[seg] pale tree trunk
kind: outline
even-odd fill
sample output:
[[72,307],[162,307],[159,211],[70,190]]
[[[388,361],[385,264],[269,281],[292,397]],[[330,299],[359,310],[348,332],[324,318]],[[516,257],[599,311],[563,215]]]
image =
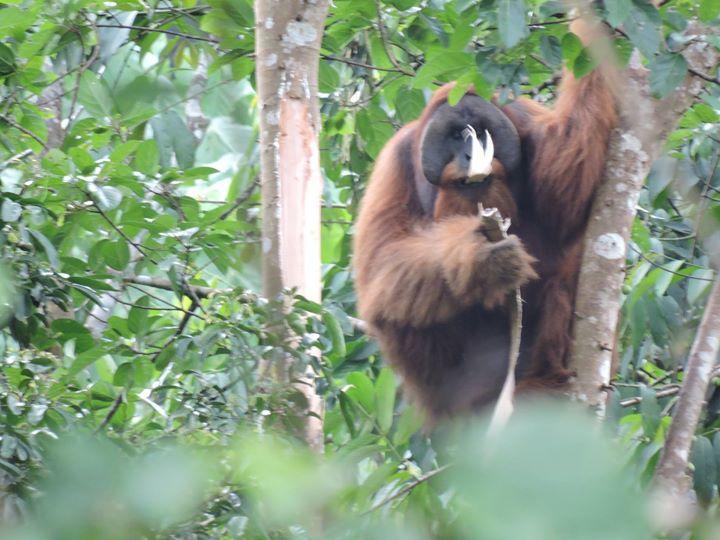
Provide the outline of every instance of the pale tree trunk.
[[[277,298],[284,288],[296,287],[299,294],[315,301],[321,301],[320,228],[320,206],[323,180],[320,172],[318,136],[321,124],[317,96],[319,52],[328,5],[327,0],[257,0],[255,4],[256,16],[256,62],[258,93],[260,109],[260,137],[263,222],[262,244],[263,256],[263,294],[269,298]],[[309,403],[305,436],[311,448],[322,450],[321,401],[316,394],[313,373],[296,374],[288,357],[273,360],[271,372],[277,382],[296,381]]]
[[[654,159],[660,155],[664,141],[682,115],[704,88],[704,80],[689,75],[684,82],[673,94],[661,101],[652,99],[649,84],[648,72],[641,64],[636,50],[619,86],[620,124],[611,137],[604,181],[595,197],[587,232],[575,306],[574,337],[570,366],[577,374],[572,389],[574,398],[594,408],[601,417],[605,413],[606,391],[611,377],[612,359],[621,304],[621,289],[625,276],[625,256],[640,191]],[[718,60],[717,51],[706,42],[694,41],[682,53],[692,71],[705,74],[711,73]],[[708,34],[704,29],[692,23],[685,34]]]
[[663,492],[673,498],[680,497],[690,489],[690,479],[687,473],[689,457],[693,439],[698,424],[720,345],[720,278],[716,278],[701,322],[696,335],[685,370],[685,375],[661,457],[655,472],[654,485]]

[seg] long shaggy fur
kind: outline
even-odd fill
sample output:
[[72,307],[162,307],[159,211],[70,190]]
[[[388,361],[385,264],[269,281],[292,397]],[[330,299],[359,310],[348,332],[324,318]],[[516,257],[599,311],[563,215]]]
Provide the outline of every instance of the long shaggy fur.
[[[504,379],[508,352],[508,294],[518,286],[524,286],[523,346],[518,371],[521,388],[560,386],[569,378],[566,363],[571,337],[574,300],[581,253],[581,243],[592,198],[602,176],[609,135],[616,122],[615,101],[602,71],[597,70],[580,80],[566,73],[554,110],[523,98],[502,109],[520,134],[525,171],[520,190],[511,191],[504,182],[501,162],[492,164],[497,177],[488,188],[461,191],[451,185],[429,186],[419,167],[421,133],[434,111],[446,101],[451,86],[440,88],[418,120],[407,125],[392,138],[380,154],[362,203],[356,230],[354,256],[359,313],[371,326],[386,357],[404,376],[407,385],[433,417],[458,413],[484,405],[497,397]],[[477,214],[478,201],[514,219],[510,238],[494,244],[485,238]]]

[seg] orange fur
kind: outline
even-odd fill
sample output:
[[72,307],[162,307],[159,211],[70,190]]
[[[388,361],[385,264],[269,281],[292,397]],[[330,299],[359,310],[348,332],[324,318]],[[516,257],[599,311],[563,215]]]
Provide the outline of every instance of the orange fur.
[[509,189],[505,182],[505,170],[503,166],[496,158],[492,163],[492,169],[493,181],[487,180],[483,182],[491,182],[490,185],[479,184],[475,187],[459,186],[457,182],[458,172],[454,171],[456,166],[453,161],[446,168],[447,173],[443,175],[436,202],[434,206],[434,219],[438,220],[444,217],[456,215],[478,215],[478,203],[482,201],[486,208],[497,208],[504,217],[511,219],[514,224],[518,222],[517,206]]
[[[616,121],[615,104],[606,70],[598,70],[579,80],[566,72],[554,110],[523,98],[501,109],[518,129],[527,166],[522,194],[514,197],[505,183],[502,163],[493,164],[498,177],[485,190],[455,186],[457,171],[446,169],[440,187],[430,186],[420,171],[421,132],[435,110],[446,101],[452,84],[438,89],[421,116],[398,132],[381,152],[363,200],[356,228],[354,259],[359,314],[372,326],[387,359],[401,371],[410,390],[433,416],[453,414],[484,405],[498,396],[507,367],[508,294],[521,284],[526,303],[518,388],[559,387],[569,378],[566,363],[571,340],[573,307],[584,230],[592,198],[602,176],[609,136]],[[477,203],[498,207],[503,215],[513,217],[512,237],[495,244],[484,238],[477,215]],[[422,204],[422,192],[434,194],[434,204],[430,212]]]

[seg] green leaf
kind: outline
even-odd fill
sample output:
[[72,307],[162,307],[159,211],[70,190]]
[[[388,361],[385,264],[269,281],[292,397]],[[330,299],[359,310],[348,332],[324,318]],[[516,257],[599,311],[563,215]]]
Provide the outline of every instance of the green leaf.
[[556,36],[550,35],[545,35],[541,37],[540,44],[540,48],[543,58],[552,66],[559,66],[563,57],[562,47],[561,43]]
[[100,250],[104,260],[107,265],[116,270],[121,271],[125,269],[130,260],[130,251],[126,241],[122,239],[116,241],[106,240],[102,241],[102,245]]
[[137,387],[144,388],[148,386],[152,380],[155,373],[155,367],[148,357],[142,357],[133,361],[134,373],[134,386]]
[[403,411],[399,418],[395,432],[393,436],[393,443],[398,446],[406,444],[409,441],[410,437],[420,430],[424,423],[424,417],[414,406],[408,406]]
[[498,12],[498,28],[500,35],[501,41],[506,48],[510,48],[519,42],[523,38],[528,35],[528,29],[526,23],[527,8],[525,0],[498,0],[498,4],[497,8]]
[[4,222],[9,223],[15,222],[21,217],[22,211],[22,206],[18,203],[12,200],[8,199],[4,199],[0,211],[0,217]]
[[150,306],[149,297],[143,296],[136,301],[135,300],[133,307],[130,309],[127,320],[128,327],[131,332],[144,335],[148,330],[147,325],[149,312],[147,308]]
[[98,206],[103,210],[106,211],[112,210],[118,207],[122,201],[123,196],[121,191],[115,187],[106,185],[97,187],[93,192],[97,201]]
[[346,344],[343,331],[339,322],[333,314],[326,310],[324,310],[322,314],[322,319],[331,340],[333,354],[337,356],[340,361],[339,364],[344,359],[347,353],[346,348]]
[[189,169],[195,164],[195,152],[196,146],[194,137],[186,124],[177,112],[173,111],[169,111],[166,115],[166,124],[173,134],[172,139],[173,148],[178,166],[184,169]]
[[58,257],[57,251],[54,246],[46,236],[38,231],[33,229],[28,229],[28,231],[42,247],[45,252],[47,257],[50,264],[55,270],[59,270],[60,265]]
[[67,374],[67,378],[71,378],[78,373],[101,358],[105,351],[100,348],[92,348],[77,355],[70,367]]
[[561,44],[562,52],[562,56],[570,68],[572,67],[577,57],[583,50],[583,46],[581,41],[575,34],[568,32],[563,36]]
[[347,376],[347,381],[352,386],[345,388],[345,393],[354,400],[361,405],[366,412],[372,414],[375,408],[375,391],[372,383],[366,374],[362,372],[353,372]]
[[146,140],[141,143],[138,148],[135,155],[135,167],[141,172],[149,176],[153,176],[159,169],[159,157],[157,145],[154,140]]
[[0,43],[0,76],[5,76],[13,73],[16,69],[15,56],[13,51],[8,46],[3,43]]
[[698,436],[694,442],[692,449],[690,460],[694,467],[693,482],[694,488],[701,502],[708,504],[712,501],[713,497],[714,487],[717,477],[717,466],[712,445],[709,439],[703,436]]
[[720,14],[720,0],[701,0],[698,10],[698,14],[700,18],[703,22],[709,22],[717,18]]
[[583,48],[573,62],[573,73],[576,78],[580,78],[590,73],[595,67],[597,63],[587,48]]
[[254,72],[255,66],[253,59],[246,57],[240,57],[242,58],[237,58],[231,61],[230,66],[233,79],[237,81],[243,80]]
[[115,386],[119,386],[127,388],[131,388],[133,384],[134,374],[133,362],[127,362],[118,366],[113,379],[113,383]]
[[474,72],[468,72],[457,80],[457,82],[448,95],[448,105],[455,106],[462,99],[472,84],[472,80],[474,77]]
[[716,465],[716,483],[720,488],[720,432],[716,432],[713,438],[713,443],[714,453]]
[[159,116],[155,116],[151,121],[154,137],[157,144],[159,164],[163,167],[171,166],[171,158],[174,153],[178,165],[185,169],[192,167],[195,160],[195,139],[186,124],[176,111],[168,111]]
[[380,372],[375,384],[375,391],[376,405],[378,425],[383,433],[388,433],[392,425],[395,401],[396,389],[395,379],[392,370],[386,366]]
[[697,305],[698,301],[708,290],[712,281],[714,273],[711,269],[702,268],[694,271],[691,275],[693,279],[689,279],[687,286],[687,297],[688,303],[692,306]]
[[429,85],[436,79],[450,80],[463,75],[469,71],[475,69],[474,58],[468,53],[460,51],[447,51],[443,50],[430,56],[425,63],[418,71],[415,78],[412,83],[414,88],[423,88]]
[[137,114],[141,111],[150,107],[158,92],[157,85],[147,76],[143,75],[137,77],[128,84],[119,89],[114,91],[114,100],[119,113],[126,116]]
[[419,117],[426,104],[424,95],[422,91],[418,89],[413,89],[401,88],[398,92],[395,102],[396,113],[403,122],[407,123]]
[[21,9],[17,7],[5,7],[0,14],[0,37],[4,38],[15,31],[20,32],[25,30],[33,24],[36,14],[33,10],[25,9]]
[[650,83],[651,89],[654,95],[661,98],[666,96],[681,85],[687,74],[687,65],[685,60],[681,54],[670,53],[657,56],[650,64]]
[[677,276],[672,272],[677,272],[685,262],[682,260],[674,260],[662,265],[662,268],[655,268],[650,274],[658,273],[659,274],[655,283],[655,292],[658,297],[664,295],[672,281]]
[[660,46],[662,38],[661,29],[661,20],[658,12],[652,4],[643,0],[633,0],[629,16],[624,25],[625,31],[632,42],[642,53],[645,57],[650,58],[657,52]]
[[709,105],[705,103],[697,103],[693,108],[693,110],[698,117],[702,122],[709,123],[716,123],[720,119],[717,112]]
[[95,169],[96,161],[88,151],[80,147],[73,147],[68,150],[68,154],[71,158],[73,162],[80,171],[81,173],[86,174],[90,173]]
[[624,23],[630,13],[632,6],[632,0],[605,0],[604,4],[607,11],[607,15],[606,19],[609,24],[614,27],[617,27]]
[[78,100],[92,116],[101,119],[112,115],[114,110],[114,105],[110,89],[105,80],[100,78],[91,71],[87,70],[82,73],[79,87]]
[[656,393],[652,388],[643,385],[641,388],[641,394],[642,400],[640,404],[640,412],[642,416],[644,434],[651,439],[654,438],[661,421],[661,409],[656,397]]
[[643,222],[640,219],[636,218],[633,223],[632,227],[631,236],[632,240],[638,245],[642,252],[650,251],[651,247],[650,236],[650,232]]
[[332,93],[337,89],[340,83],[340,77],[336,69],[329,62],[325,61],[320,63],[319,70],[319,91],[323,93]]

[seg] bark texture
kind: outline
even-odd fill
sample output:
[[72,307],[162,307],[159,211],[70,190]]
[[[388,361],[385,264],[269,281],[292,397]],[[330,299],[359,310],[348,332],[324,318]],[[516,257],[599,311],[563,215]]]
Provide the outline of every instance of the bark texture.
[[[321,125],[317,96],[319,52],[328,5],[327,0],[257,0],[255,4],[256,16],[256,67],[260,116],[260,137],[263,226],[262,240],[263,258],[263,295],[274,299],[286,288],[296,287],[299,294],[319,302],[321,294],[320,239],[320,210],[322,183],[319,161],[318,135]],[[319,451],[322,447],[321,403],[315,392],[313,373],[295,374],[291,362],[286,358],[276,360],[272,370],[277,381],[295,381],[308,400],[310,408],[306,424],[306,438],[311,447]]]
[[685,376],[661,457],[655,472],[655,486],[672,497],[680,497],[690,489],[690,478],[687,473],[690,450],[707,392],[720,346],[720,279],[716,278],[700,325],[693,344],[685,371]]
[[[682,85],[672,94],[663,100],[652,99],[650,90],[648,70],[643,67],[636,50],[618,85],[618,97],[621,120],[611,139],[604,181],[595,198],[585,239],[583,259],[575,307],[574,336],[570,366],[577,374],[572,391],[574,397],[594,408],[600,416],[605,414],[606,390],[610,380],[616,329],[622,302],[621,291],[625,275],[625,254],[640,191],[654,159],[659,156],[666,137],[674,128],[678,120],[704,88],[704,80],[688,75]],[[691,41],[683,53],[689,67],[696,72],[708,74],[718,62],[717,50],[702,40]],[[689,35],[707,35],[707,30],[692,23],[685,32]]]

